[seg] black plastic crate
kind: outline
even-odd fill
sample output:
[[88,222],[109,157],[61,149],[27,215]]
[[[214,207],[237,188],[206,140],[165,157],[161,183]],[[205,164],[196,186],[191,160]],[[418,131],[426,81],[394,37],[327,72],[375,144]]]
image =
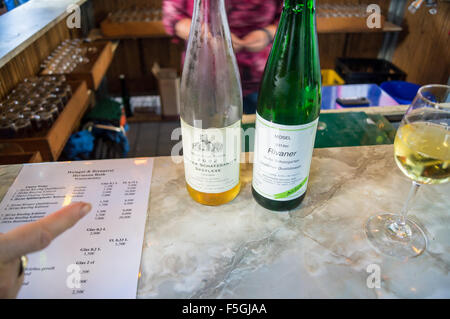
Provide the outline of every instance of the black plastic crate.
[[406,81],[406,73],[401,70],[390,62],[382,59],[352,58],[336,58],[336,72],[345,80],[346,84],[372,83],[379,84],[386,81]]

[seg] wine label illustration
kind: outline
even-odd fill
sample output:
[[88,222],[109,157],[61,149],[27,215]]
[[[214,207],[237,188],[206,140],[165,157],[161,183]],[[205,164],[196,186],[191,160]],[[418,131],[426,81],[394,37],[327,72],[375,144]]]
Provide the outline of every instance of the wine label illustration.
[[235,187],[239,182],[239,173],[241,142],[240,120],[230,126],[223,128],[214,128],[204,129],[191,126],[181,120],[185,174],[186,181],[191,188],[200,192],[207,193],[223,193]]

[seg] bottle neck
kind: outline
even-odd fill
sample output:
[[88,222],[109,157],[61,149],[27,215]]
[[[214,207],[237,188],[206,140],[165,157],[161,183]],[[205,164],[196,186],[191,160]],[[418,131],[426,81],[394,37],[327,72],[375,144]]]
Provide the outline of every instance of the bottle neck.
[[318,116],[320,108],[321,94],[321,79],[317,37],[316,30],[314,5],[316,1],[310,0],[285,0],[284,7],[278,26],[271,53],[269,57],[259,93],[258,114],[277,123],[292,125],[305,124],[314,121]]
[[310,11],[315,9],[315,0],[285,0],[284,3],[284,9],[290,10],[291,9],[297,11]]
[[196,13],[195,12],[200,13],[203,15],[219,15],[225,12],[224,0],[195,0],[194,2],[194,14]]
[[194,10],[192,20],[194,25],[198,30],[197,35],[204,35],[208,34],[214,36],[224,36],[224,32],[223,27],[228,28],[226,13],[224,4],[224,0],[195,0],[194,5]]

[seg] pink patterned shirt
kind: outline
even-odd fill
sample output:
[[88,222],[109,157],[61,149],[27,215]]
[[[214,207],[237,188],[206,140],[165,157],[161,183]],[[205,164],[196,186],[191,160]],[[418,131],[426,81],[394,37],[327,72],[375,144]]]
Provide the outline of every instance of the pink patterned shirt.
[[[227,12],[228,22],[232,33],[241,38],[253,31],[267,26],[271,24],[277,24],[282,10],[282,0],[225,0],[225,5]],[[244,50],[237,53],[236,56],[239,67],[244,96],[257,91],[272,44],[269,44],[266,48],[259,52],[248,52]],[[178,21],[184,18],[192,18],[194,6],[194,0],[163,0],[163,22],[166,30],[170,35],[175,35],[175,26]]]

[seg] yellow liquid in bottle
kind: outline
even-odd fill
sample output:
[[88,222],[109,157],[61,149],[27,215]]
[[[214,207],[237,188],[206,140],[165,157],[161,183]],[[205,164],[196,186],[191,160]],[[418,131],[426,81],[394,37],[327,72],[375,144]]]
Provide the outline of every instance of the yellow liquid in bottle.
[[221,205],[227,203],[231,201],[238,195],[240,191],[241,185],[240,180],[239,183],[233,188],[225,192],[219,193],[206,193],[195,190],[187,184],[186,184],[188,192],[193,199],[203,205],[216,206]]
[[450,181],[450,133],[444,126],[422,122],[416,122],[401,127],[397,133],[394,144],[395,158],[397,164],[404,174],[413,180],[420,183],[427,184],[441,184]]

